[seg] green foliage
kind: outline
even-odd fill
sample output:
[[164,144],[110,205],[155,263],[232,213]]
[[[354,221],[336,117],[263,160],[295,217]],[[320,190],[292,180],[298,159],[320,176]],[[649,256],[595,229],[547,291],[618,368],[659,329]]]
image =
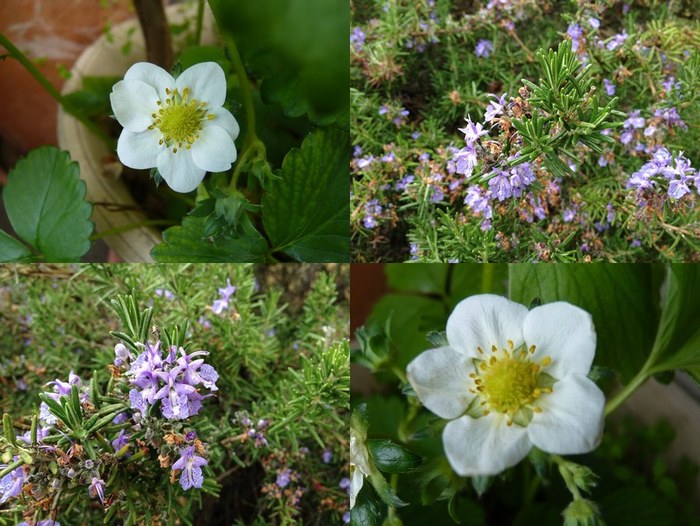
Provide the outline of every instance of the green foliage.
[[[90,459],[91,451],[106,451],[99,461],[110,466],[112,477],[105,476],[105,497],[116,497],[108,510],[89,497],[84,482],[65,485],[66,491],[51,497],[61,522],[87,524],[156,522],[250,524],[340,524],[347,507],[347,495],[338,485],[347,472],[347,428],[349,404],[348,322],[347,303],[339,293],[339,287],[347,287],[347,267],[156,264],[152,265],[36,266],[0,266],[0,363],[0,411],[14,415],[14,426],[3,424],[3,431],[12,437],[31,428],[41,392],[52,390],[45,384],[57,378],[65,380],[71,369],[84,380],[93,408],[71,395],[57,401],[41,396],[63,422],[62,433],[47,439],[67,452],[72,442],[81,445]],[[115,414],[124,410],[126,393],[113,394],[113,387],[124,381],[112,369],[115,342],[121,341],[132,349],[147,339],[155,342],[154,324],[162,341],[209,352],[205,359],[219,372],[217,396],[206,399],[200,413],[185,422],[206,445],[208,461],[203,490],[184,493],[151,449],[143,453],[128,449],[128,459],[106,446],[124,425],[112,423]],[[217,315],[210,308],[228,278],[236,288],[228,309]],[[11,499],[12,510],[0,515],[0,524],[15,524],[34,499]],[[275,485],[279,472],[287,468],[296,474],[284,493]],[[266,442],[257,442],[247,434],[251,426],[263,431]],[[161,444],[163,454],[172,458],[174,446]],[[163,440],[167,431],[177,434],[180,423],[164,428]],[[324,450],[333,454],[330,464],[320,460]],[[46,458],[31,451],[37,467]],[[7,452],[10,440],[0,438],[2,452]],[[268,420],[267,432],[258,421]]]
[[348,82],[348,62],[349,14],[348,3],[337,0],[269,0],[256,5],[240,0],[229,1],[209,0],[210,5],[221,30],[232,34],[239,44],[244,58],[254,74],[262,78],[262,95],[267,102],[279,105],[286,115],[296,117],[307,113],[313,122],[325,124],[335,121],[340,124],[347,122],[348,108],[347,90]]
[[89,237],[94,229],[91,220],[92,206],[85,201],[85,184],[80,180],[78,164],[71,162],[69,154],[54,147],[43,147],[33,151],[10,171],[7,184],[3,192],[3,202],[11,223],[16,233],[30,248],[4,234],[0,235],[0,260],[5,261],[33,260],[60,261],[76,261],[87,252],[90,246]]
[[[393,474],[392,486],[407,507],[391,507],[371,490],[361,492],[358,501],[363,518],[372,510],[377,521],[384,514],[407,525],[428,521],[467,524],[561,525],[565,508],[569,521],[586,515],[589,521],[603,521],[607,524],[670,524],[695,525],[697,512],[691,504],[698,468],[685,459],[673,466],[665,459],[673,440],[673,429],[666,425],[647,427],[633,421],[607,420],[601,447],[573,461],[534,449],[526,461],[496,476],[463,478],[455,474],[444,455],[441,434],[446,422],[424,408],[406,383],[405,366],[418,353],[444,343],[446,319],[458,301],[472,295],[488,292],[504,295],[531,308],[555,301],[568,301],[592,313],[598,341],[592,377],[608,392],[615,373],[626,385],[607,401],[610,411],[634,391],[651,373],[692,365],[697,373],[696,346],[699,308],[695,305],[697,278],[693,265],[508,265],[411,265],[386,265],[390,291],[376,303],[364,328],[357,331],[360,348],[352,352],[350,359],[373,374],[372,382],[351,392],[353,406],[367,405],[367,444],[395,444],[423,458],[419,467],[411,472]],[[631,508],[630,501],[651,503],[647,506]],[[671,509],[679,509],[678,515],[669,515]]]
[[[695,261],[698,250],[698,200],[695,188],[679,201],[668,197],[665,181],[659,179],[650,199],[639,204],[627,182],[659,146],[684,153],[696,169],[700,159],[698,118],[700,26],[681,2],[633,2],[625,13],[620,2],[551,2],[519,1],[508,5],[448,0],[389,3],[371,0],[352,4],[351,81],[351,126],[355,155],[352,161],[351,232],[353,261],[490,262]],[[530,160],[536,180],[521,196],[500,201],[492,197],[493,212],[490,221],[465,204],[468,188],[475,184],[487,190],[493,167],[510,168]],[[455,172],[455,154],[464,144],[458,131],[467,117],[490,132],[481,138],[480,164],[469,179]],[[622,144],[620,123],[636,110],[645,122],[628,143]],[[505,121],[484,122],[484,112],[494,97],[506,94]],[[489,57],[476,57],[476,44],[485,39],[494,45]],[[686,125],[668,125],[660,115],[674,109]],[[568,30],[575,34],[580,27],[577,49],[572,52]]]
[[544,304],[556,301],[566,301],[582,308],[592,315],[597,337],[596,364],[616,370],[628,381],[640,370],[651,350],[658,322],[658,290],[654,287],[655,268],[645,265],[592,265],[580,264],[558,265],[540,265],[512,264],[509,268],[509,295],[512,300],[528,306],[537,298]]
[[114,77],[101,77],[87,76],[82,78],[82,89],[68,94],[63,97],[64,102],[86,117],[108,116],[112,111],[110,106],[109,95],[112,90],[113,85],[121,79]]
[[301,149],[290,152],[285,159],[279,177],[272,180],[262,202],[264,224],[275,252],[283,252],[297,260],[306,261],[346,261],[349,253],[349,208],[347,197],[349,153],[345,147],[348,141],[346,131],[331,128],[315,131],[305,139]]
[[563,153],[575,161],[579,159],[572,151],[580,142],[599,154],[603,154],[605,146],[615,142],[612,138],[600,132],[612,127],[621,126],[623,122],[611,122],[610,116],[627,117],[624,113],[615,110],[618,100],[615,96],[604,106],[600,107],[600,95],[596,93],[595,80],[591,73],[592,65],[583,67],[571,48],[571,40],[560,43],[557,51],[538,52],[537,57],[546,78],[540,78],[538,86],[526,79],[521,80],[532,92],[528,100],[531,107],[542,112],[542,116],[535,110],[531,115],[512,120],[512,124],[519,132],[524,144],[519,157],[510,161],[510,166],[533,161],[542,155],[546,167],[559,177],[572,176],[573,172],[558,156]]

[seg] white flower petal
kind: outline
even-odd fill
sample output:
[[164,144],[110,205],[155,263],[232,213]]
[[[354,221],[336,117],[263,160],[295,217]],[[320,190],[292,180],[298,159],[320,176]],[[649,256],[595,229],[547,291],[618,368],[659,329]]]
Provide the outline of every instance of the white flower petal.
[[526,456],[532,447],[526,429],[514,424],[510,426],[506,426],[507,416],[494,413],[490,415],[476,419],[464,416],[447,424],[443,433],[443,443],[446,455],[450,464],[456,473],[462,476],[487,475],[495,475],[516,464]]
[[236,148],[228,132],[217,126],[210,126],[202,129],[200,136],[191,146],[191,150],[192,158],[195,164],[202,169],[212,172],[221,172],[230,169],[237,156]]
[[212,126],[217,126],[224,129],[230,136],[233,141],[239,136],[240,128],[235,118],[227,109],[220,107],[209,111],[209,114],[214,114],[214,119],[207,119],[203,121],[203,127],[206,128]]
[[474,395],[469,392],[468,374],[473,371],[473,366],[469,357],[455,351],[449,347],[442,347],[423,352],[408,364],[406,372],[410,383],[424,406],[437,415],[446,419],[453,419],[463,415]]
[[173,153],[171,149],[166,149],[158,156],[157,163],[158,170],[170,188],[177,192],[186,193],[195,190],[204,177],[206,171],[195,165],[189,150],[181,149],[177,153]]
[[589,452],[596,448],[602,436],[605,398],[601,390],[589,379],[583,375],[573,374],[555,383],[551,394],[543,395],[537,399],[537,405],[542,408],[542,412],[536,414],[526,429],[532,443],[543,451],[558,454],[580,454]]
[[124,76],[124,80],[139,80],[153,87],[156,91],[160,99],[164,101],[167,96],[165,88],[174,89],[175,83],[175,79],[165,70],[157,65],[145,62],[140,62],[132,65]]
[[446,331],[449,344],[455,350],[468,356],[475,357],[479,356],[476,349],[479,345],[483,350],[488,351],[492,345],[502,348],[507,348],[507,341],[512,340],[516,347],[523,343],[523,322],[528,313],[527,308],[500,296],[486,294],[469,297],[458,304],[448,319]]
[[226,78],[223,69],[216,62],[204,62],[192,66],[184,71],[176,81],[176,87],[181,94],[185,87],[189,88],[191,98],[207,102],[210,107],[214,108],[222,106],[225,100],[226,92]]
[[156,167],[158,156],[166,147],[158,144],[161,134],[158,130],[147,130],[136,133],[124,129],[118,139],[117,150],[118,156],[122,164],[131,168],[138,169],[146,169]]
[[152,114],[156,112],[158,96],[155,88],[139,80],[122,80],[115,84],[110,95],[111,106],[115,116],[124,129],[134,132],[140,132],[146,130],[153,122]]
[[596,345],[596,334],[591,315],[578,307],[565,302],[556,302],[540,306],[530,311],[524,321],[523,332],[528,346],[535,344],[536,350],[532,357],[533,361],[540,361],[546,356],[551,357],[552,362],[544,371],[558,379],[564,378],[568,373],[588,374],[594,357]]
[[364,476],[359,469],[354,469],[351,476],[350,487],[350,508],[352,509],[355,504],[357,496],[362,488],[364,481]]

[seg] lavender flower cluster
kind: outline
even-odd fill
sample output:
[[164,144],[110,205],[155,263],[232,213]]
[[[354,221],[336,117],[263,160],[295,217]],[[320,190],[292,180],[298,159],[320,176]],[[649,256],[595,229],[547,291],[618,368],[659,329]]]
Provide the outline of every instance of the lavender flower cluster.
[[135,358],[123,344],[118,344],[115,348],[115,366],[120,367],[130,364],[129,370],[125,374],[130,378],[129,382],[133,387],[128,394],[132,409],[138,410],[142,416],[146,415],[149,408],[160,402],[161,413],[166,419],[183,420],[198,413],[203,399],[212,395],[202,395],[197,387],[201,386],[211,391],[216,391],[217,372],[211,365],[205,364],[203,359],[198,357],[209,355],[207,351],[198,351],[188,354],[184,348],[172,346],[164,354],[161,348],[161,342],[157,341],[154,345],[146,343],[143,351]]
[[[499,156],[491,163],[483,162],[482,171],[486,171],[481,180],[488,180],[488,188],[483,188],[479,185],[473,184],[467,187],[464,203],[475,213],[483,218],[482,229],[487,230],[491,228],[491,221],[495,201],[502,202],[506,199],[524,197],[528,200],[529,207],[538,219],[544,219],[546,212],[539,199],[527,189],[536,179],[532,164],[526,161],[510,168],[505,164],[518,155],[509,157]],[[491,130],[497,127],[502,128],[501,117],[507,108],[506,95],[498,96],[490,94],[494,100],[490,101],[484,115],[484,121],[475,123],[468,117],[466,127],[458,129],[464,134],[466,145],[454,154],[453,159],[455,173],[464,175],[467,180],[471,178],[481,159],[488,157],[490,149],[484,136],[488,137]],[[530,213],[526,219],[531,222],[534,218]],[[484,127],[490,125],[490,130]]]
[[700,173],[691,166],[691,162],[681,152],[674,157],[667,149],[662,147],[655,151],[651,160],[643,165],[639,170],[631,175],[627,182],[627,188],[637,189],[637,200],[639,204],[645,204],[644,191],[654,189],[665,188],[668,196],[677,200],[691,193],[690,185],[695,186],[696,192],[700,195]]

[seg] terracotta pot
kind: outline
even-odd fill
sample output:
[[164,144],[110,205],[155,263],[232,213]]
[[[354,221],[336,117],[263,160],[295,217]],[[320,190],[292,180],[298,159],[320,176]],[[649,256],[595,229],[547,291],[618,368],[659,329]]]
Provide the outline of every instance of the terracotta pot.
[[[112,0],[108,7],[103,7],[96,0],[67,0],[59,2],[51,2],[32,0],[3,0],[0,4],[0,31],[31,59],[38,59],[35,66],[58,88],[64,83],[56,67],[60,66],[70,68],[83,50],[101,34],[105,25],[119,22],[129,18],[130,0]],[[18,157],[39,146],[56,143],[56,102],[42,86],[15,59],[0,60],[0,100],[4,101],[0,106],[0,134],[4,143],[3,148],[10,148],[12,152],[3,151],[3,159],[11,166]]]
[[[109,203],[118,206],[119,212],[100,204],[94,207],[93,218],[98,232],[123,228],[146,221],[147,217],[141,211],[125,185],[109,168],[109,164],[115,162],[116,153],[108,150],[106,146],[77,120],[59,108],[58,119],[58,143],[61,148],[70,152],[72,159],[80,164],[81,176],[87,186],[87,199],[94,203]],[[63,94],[81,89],[84,76],[122,76],[133,63],[146,60],[144,40],[135,17],[112,28],[112,44],[103,36],[85,50],[74,65],[71,78],[64,84]],[[151,227],[140,227],[104,237],[107,244],[126,262],[152,262],[150,252],[154,245],[162,241],[159,231]],[[187,19],[191,20],[193,31],[197,5],[175,5],[167,8],[166,12],[170,23],[178,24]],[[211,14],[207,9],[204,20],[203,40],[213,43],[213,22]],[[172,39],[177,54],[186,35],[183,33]],[[125,55],[121,48],[129,39],[132,43],[130,53]]]

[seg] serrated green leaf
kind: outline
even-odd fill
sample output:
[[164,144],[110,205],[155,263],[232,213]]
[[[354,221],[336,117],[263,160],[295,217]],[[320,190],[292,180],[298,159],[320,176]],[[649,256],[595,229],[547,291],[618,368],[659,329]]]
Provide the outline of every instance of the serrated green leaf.
[[0,262],[15,262],[30,260],[33,256],[32,252],[23,244],[0,229]]
[[658,302],[652,267],[645,265],[598,265],[578,264],[556,265],[516,265],[510,265],[510,299],[528,306],[534,298],[540,298],[543,303],[566,301],[582,308],[592,315],[598,338],[595,363],[619,371],[626,381],[633,377],[641,368],[650,352],[656,330],[658,317],[656,306]]
[[185,217],[181,226],[172,227],[163,233],[164,243],[160,244],[153,248],[151,254],[157,262],[266,262],[269,249],[265,239],[261,236],[247,235],[234,238],[229,237],[211,238],[205,236],[204,231],[206,218],[192,217]]
[[272,243],[274,252],[283,252],[299,261],[332,262],[348,261],[349,257],[349,204],[348,200],[349,182],[349,137],[347,131],[332,128],[315,130],[305,139],[301,148],[290,151],[285,158],[279,178],[271,181],[262,200],[263,220],[266,231]]
[[372,458],[379,470],[388,473],[405,473],[413,470],[421,464],[421,457],[406,448],[385,439],[371,439],[367,441],[367,446]]
[[92,205],[85,201],[85,183],[79,179],[79,168],[77,163],[71,162],[69,154],[51,146],[47,146],[33,150],[10,171],[3,195],[3,199],[10,222],[18,236],[42,254],[45,260],[57,262],[76,261],[90,249],[89,238],[93,230],[93,224],[90,220]]

